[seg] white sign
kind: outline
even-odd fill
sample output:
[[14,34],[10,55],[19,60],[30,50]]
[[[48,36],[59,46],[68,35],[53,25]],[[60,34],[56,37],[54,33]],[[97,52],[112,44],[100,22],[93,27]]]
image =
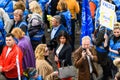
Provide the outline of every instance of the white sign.
[[100,12],[100,23],[101,25],[111,29],[113,29],[114,24],[115,20],[115,5],[112,4],[103,0],[101,1]]

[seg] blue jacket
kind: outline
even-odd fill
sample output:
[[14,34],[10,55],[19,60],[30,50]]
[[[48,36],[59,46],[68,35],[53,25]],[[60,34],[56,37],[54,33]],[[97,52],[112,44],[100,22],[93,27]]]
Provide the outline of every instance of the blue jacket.
[[26,22],[25,21],[21,21],[19,22],[18,23],[14,25],[14,27],[18,27],[22,29],[28,37],[28,27]]
[[61,24],[58,29],[54,36],[54,39],[57,38],[57,37],[59,34],[61,30],[66,31],[67,33],[67,29]]
[[120,0],[112,0],[116,7],[116,11],[117,21],[120,22]]
[[[42,18],[39,14],[35,13],[34,14],[33,12],[32,17],[28,18],[28,29],[29,35],[31,40],[36,41],[41,41],[43,36],[45,34],[44,31],[44,27],[43,29],[44,26],[44,22],[43,24]],[[40,22],[36,24],[37,25],[32,26],[32,23],[34,23],[33,19],[34,20],[38,20]]]
[[5,10],[8,14],[11,20],[12,19],[14,18],[13,14],[14,10],[13,7],[15,3],[15,1],[11,0],[6,6],[4,9],[5,9]]
[[45,11],[45,7],[46,3],[50,0],[38,0],[38,2],[40,5],[43,12]]
[[4,22],[1,16],[0,17],[0,45],[4,45],[5,43],[5,38],[6,32],[4,28]]
[[63,25],[67,28],[68,34],[71,35],[72,34],[71,27],[71,18],[72,16],[69,10],[65,10],[67,11],[64,11],[60,13],[61,17],[61,21]]
[[[120,39],[116,41],[118,42],[114,43],[114,38],[113,36],[110,40],[110,48],[114,50],[118,51],[119,48],[120,50]],[[113,60],[116,59],[113,57],[120,57],[120,54],[116,54],[112,52],[109,52],[108,56]]]
[[0,0],[0,8],[5,8],[6,6],[11,0]]

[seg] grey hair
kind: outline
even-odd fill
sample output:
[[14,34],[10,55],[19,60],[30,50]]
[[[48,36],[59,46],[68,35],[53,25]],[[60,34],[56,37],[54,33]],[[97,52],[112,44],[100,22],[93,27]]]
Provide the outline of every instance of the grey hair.
[[88,36],[84,36],[82,39],[82,41],[87,39],[91,41],[91,38]]
[[55,18],[58,23],[61,23],[61,16],[57,15],[53,16],[53,18]]

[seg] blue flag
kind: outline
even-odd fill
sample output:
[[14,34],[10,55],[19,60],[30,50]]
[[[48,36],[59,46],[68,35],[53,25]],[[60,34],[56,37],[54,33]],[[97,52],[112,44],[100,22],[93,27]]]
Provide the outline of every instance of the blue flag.
[[92,33],[94,29],[94,28],[91,15],[89,4],[88,0],[82,0],[82,18],[81,29],[80,42],[81,45],[81,41],[84,36],[90,36],[90,38]]
[[113,0],[113,1],[117,7],[119,10],[120,8],[120,0]]

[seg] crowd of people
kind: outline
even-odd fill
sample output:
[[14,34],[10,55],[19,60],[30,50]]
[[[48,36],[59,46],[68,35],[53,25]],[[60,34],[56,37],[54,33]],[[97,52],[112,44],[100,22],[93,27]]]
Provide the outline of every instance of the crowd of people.
[[[1,79],[3,76],[5,80],[73,80],[72,76],[65,78],[60,79],[58,76],[59,74],[58,68],[62,67],[62,63],[64,62],[64,66],[69,66],[73,65],[78,71],[78,76],[77,80],[97,80],[97,77],[99,77],[99,74],[94,63],[100,64],[102,68],[103,72],[103,76],[100,80],[108,80],[112,79],[119,80],[120,74],[118,65],[120,64],[120,16],[120,6],[116,0],[104,0],[110,3],[115,5],[116,8],[115,13],[115,17],[113,30],[110,29],[104,26],[100,25],[99,21],[100,13],[99,14],[101,0],[88,0],[90,8],[92,18],[94,26],[94,30],[92,34],[90,34],[94,36],[84,36],[81,40],[81,44],[76,50],[75,43],[75,35],[76,21],[79,26],[79,30],[82,26],[81,25],[82,20],[81,20],[83,16],[81,16],[82,8],[82,0],[1,0],[0,3],[0,74]],[[49,35],[50,41],[47,41],[46,36],[46,27]],[[51,56],[52,54],[52,60]]]

